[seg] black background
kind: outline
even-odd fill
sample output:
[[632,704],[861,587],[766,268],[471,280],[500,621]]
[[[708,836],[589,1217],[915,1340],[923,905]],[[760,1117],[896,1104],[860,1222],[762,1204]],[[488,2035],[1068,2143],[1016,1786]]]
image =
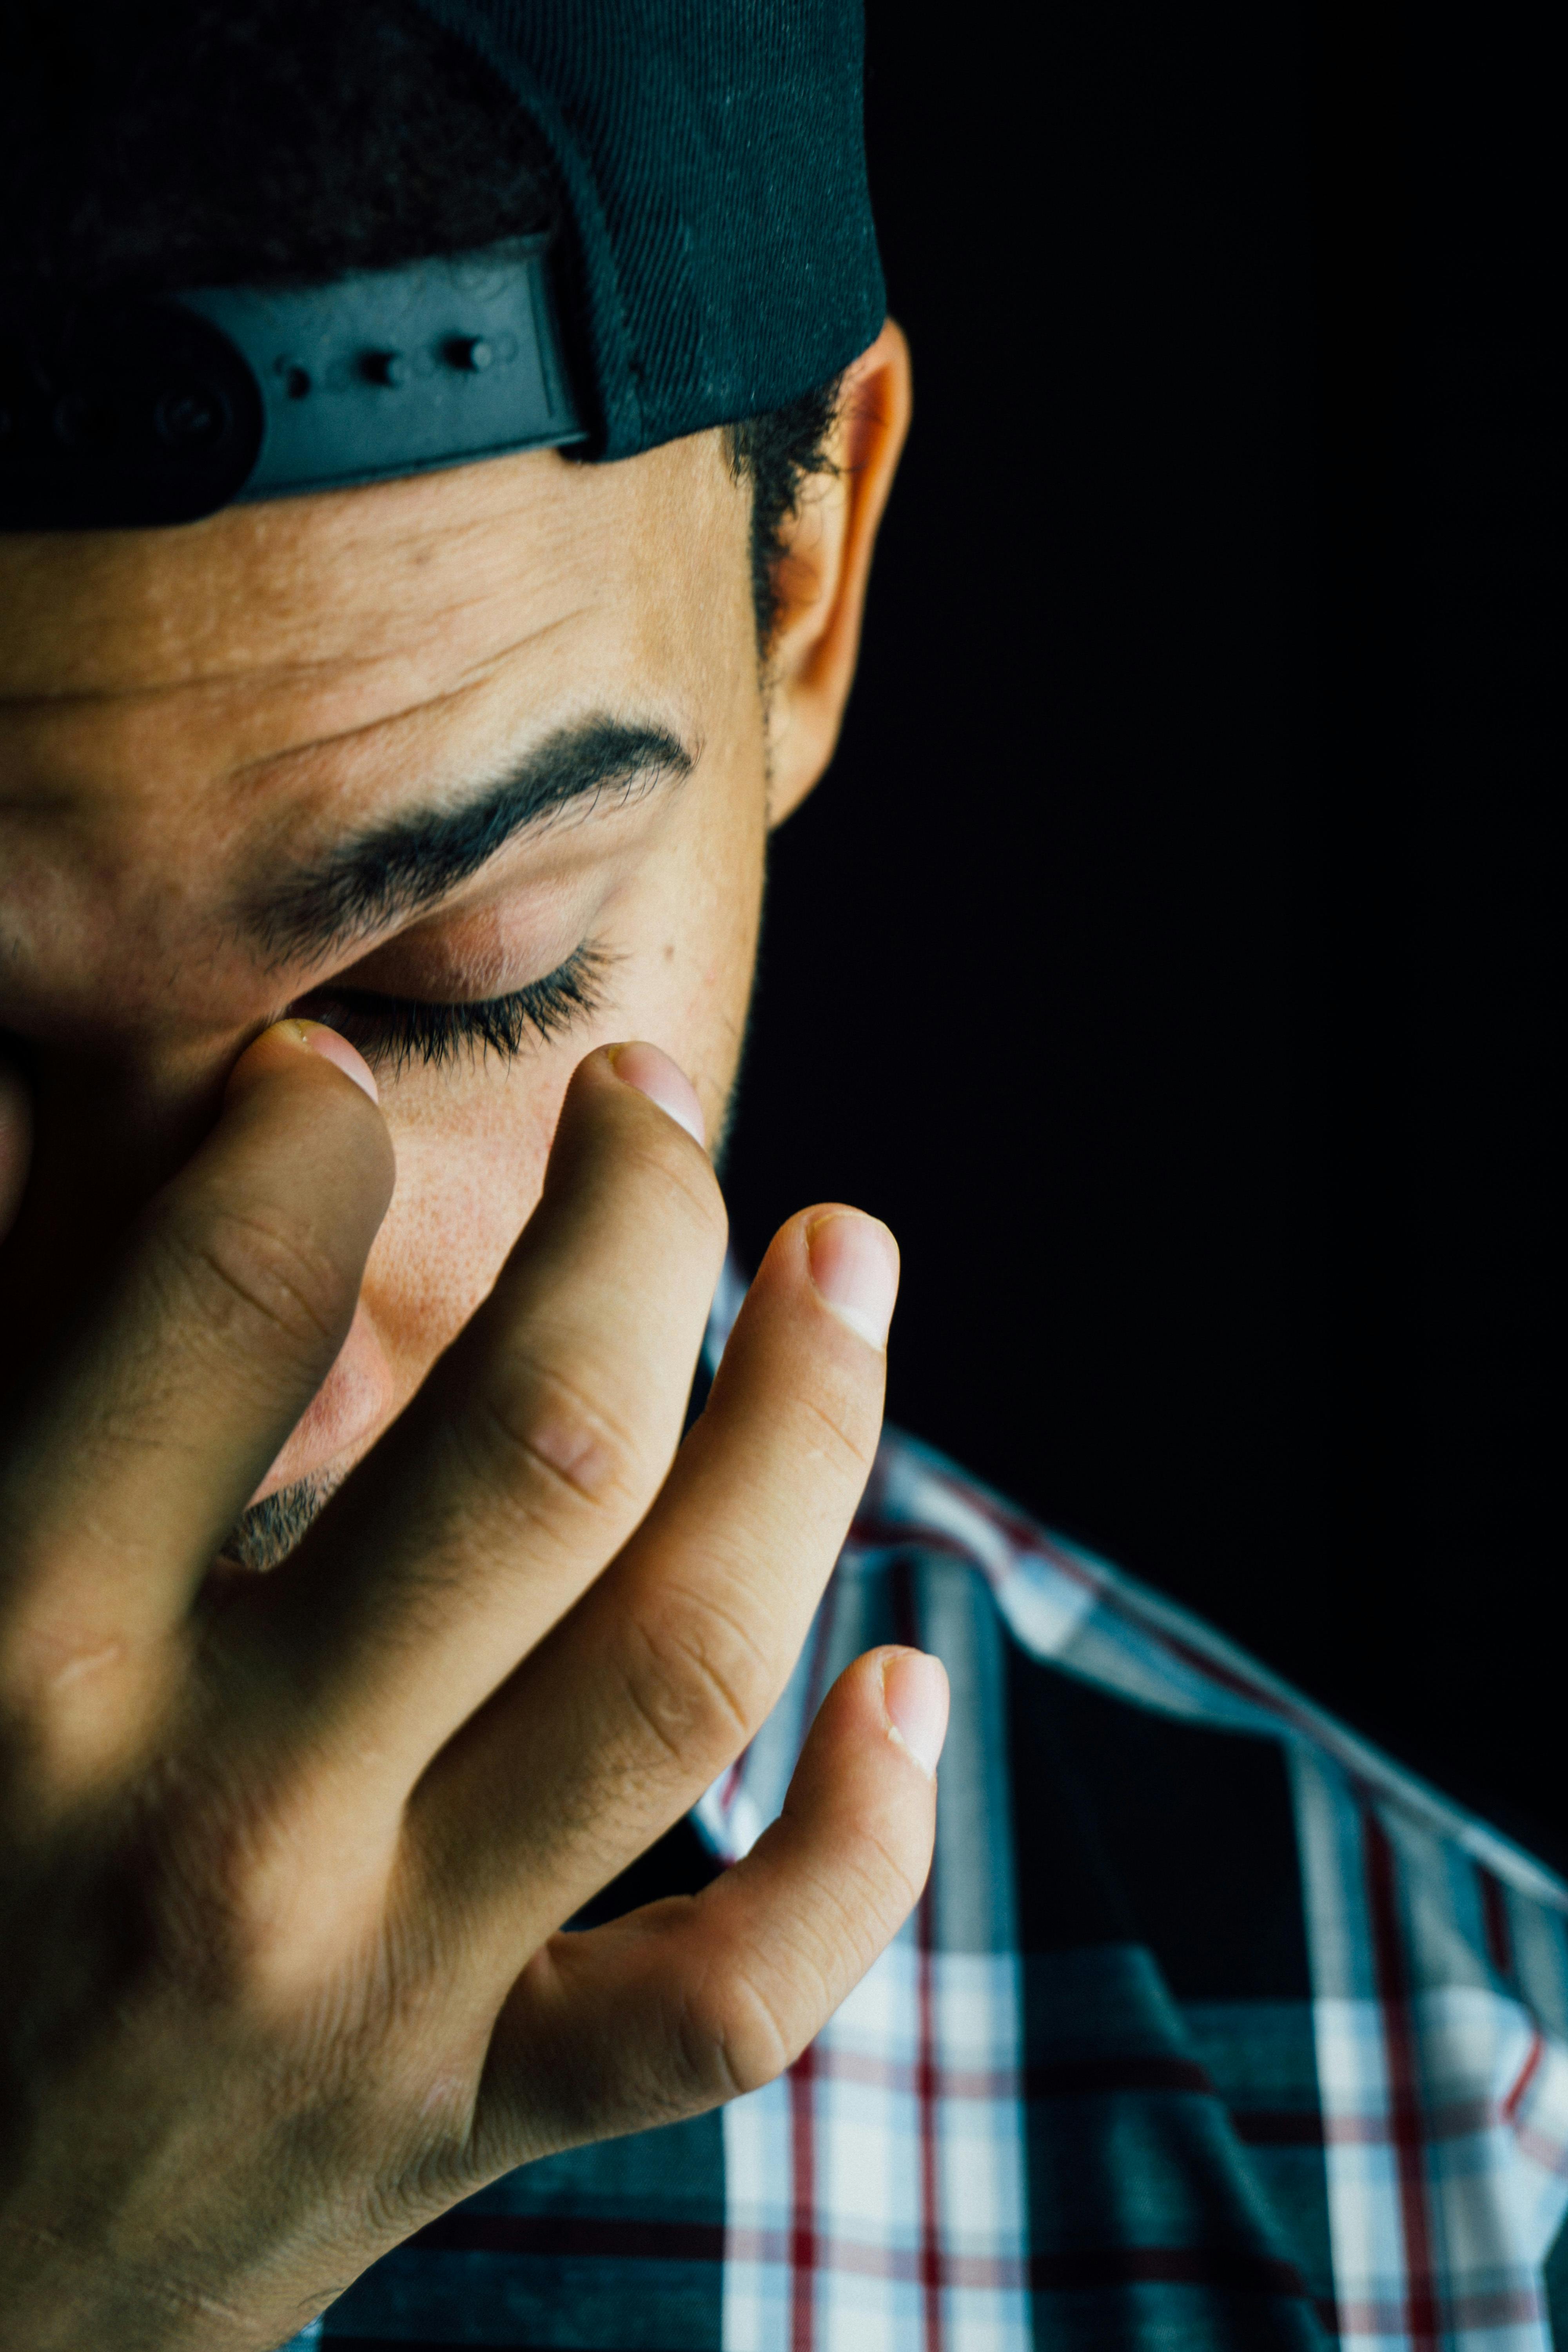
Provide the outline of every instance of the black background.
[[889,1410],[1058,1526],[1190,1603],[1403,1757],[1561,1862],[1568,1858],[1568,1769],[1555,1497],[1557,992],[1550,845],[1563,482],[1562,397],[1546,361],[1561,291],[1545,11],[1113,1],[922,14],[873,0],[868,100],[872,173],[893,307],[914,344],[918,418],[878,560],[861,678],[830,778],[777,842],[754,1034],[728,1177],[738,1243],[753,1263],[774,1223],[806,1199],[847,1197],[889,1217],[905,1249]]

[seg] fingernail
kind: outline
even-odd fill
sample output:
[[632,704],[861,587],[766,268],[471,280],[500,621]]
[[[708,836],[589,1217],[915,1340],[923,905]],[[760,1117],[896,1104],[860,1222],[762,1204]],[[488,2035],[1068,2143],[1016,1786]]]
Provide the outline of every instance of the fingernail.
[[884,1704],[891,1733],[907,1748],[928,1778],[934,1778],[948,1727],[950,1697],[948,1679],[942,1663],[934,1657],[910,1649],[891,1653],[883,1664]]
[[608,1058],[618,1077],[651,1099],[689,1134],[700,1146],[706,1146],[706,1129],[700,1101],[689,1079],[676,1063],[658,1047],[639,1041],[611,1047]]
[[338,1067],[374,1102],[379,1102],[379,1092],[376,1081],[367,1063],[346,1038],[325,1024],[300,1020],[292,1020],[284,1024],[295,1034],[297,1040]]
[[826,1305],[847,1325],[877,1349],[884,1349],[897,1296],[900,1266],[898,1245],[889,1229],[879,1221],[855,1210],[836,1210],[812,1223],[806,1233],[812,1281]]

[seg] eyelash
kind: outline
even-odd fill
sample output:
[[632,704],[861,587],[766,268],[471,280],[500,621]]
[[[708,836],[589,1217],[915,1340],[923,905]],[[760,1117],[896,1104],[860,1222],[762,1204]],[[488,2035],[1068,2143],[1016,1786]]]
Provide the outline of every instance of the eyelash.
[[391,1064],[395,1075],[415,1063],[438,1067],[494,1051],[508,1062],[517,1056],[530,1039],[546,1044],[602,1008],[601,985],[610,959],[593,944],[584,944],[554,971],[507,995],[472,1003],[429,1002],[350,990],[322,990],[310,1010],[366,1053]]

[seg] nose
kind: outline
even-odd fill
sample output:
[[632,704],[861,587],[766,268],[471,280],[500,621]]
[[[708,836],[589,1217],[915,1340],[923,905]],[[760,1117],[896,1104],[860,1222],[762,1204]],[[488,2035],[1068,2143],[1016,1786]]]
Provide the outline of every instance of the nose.
[[362,1299],[341,1353],[251,1500],[256,1503],[288,1485],[357,1457],[393,1409],[396,1385],[387,1354],[371,1314]]

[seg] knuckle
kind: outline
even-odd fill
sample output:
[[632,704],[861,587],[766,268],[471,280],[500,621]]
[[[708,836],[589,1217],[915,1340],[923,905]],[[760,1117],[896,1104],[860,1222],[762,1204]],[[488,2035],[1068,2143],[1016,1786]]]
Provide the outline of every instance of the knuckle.
[[640,1721],[682,1769],[705,1771],[714,1759],[721,1760],[744,1744],[768,1709],[776,1678],[772,1661],[742,1623],[710,1601],[672,1602],[655,1619],[635,1620],[630,1629],[631,1648],[625,1676],[626,1695]]
[[787,2068],[836,2010],[847,1990],[871,1966],[919,1895],[924,1879],[895,1847],[873,1833],[862,1840],[863,1851],[837,1854],[831,1873],[820,1871],[797,1878],[790,1902],[724,1945],[684,1991],[673,2021],[671,2046],[680,2088],[693,2104],[723,2101],[762,2088]]
[[277,1212],[242,1208],[219,1201],[207,1203],[195,1222],[170,1213],[156,1220],[153,1234],[153,1277],[184,1304],[195,1305],[201,1327],[224,1340],[266,1339],[290,1355],[313,1360],[324,1348],[335,1349],[353,1306],[357,1287],[352,1276],[310,1234],[290,1229]]
[[168,1644],[135,1643],[119,1632],[63,1618],[40,1594],[11,1621],[0,1659],[0,1814],[5,1837],[18,1831],[25,1844],[74,1810],[87,1790],[120,1784],[141,1763],[175,1702],[179,1662]]
[[592,1508],[619,1510],[645,1496],[653,1477],[637,1436],[614,1412],[562,1375],[529,1360],[510,1363],[502,1378],[489,1381],[479,1398],[474,1427],[487,1465],[501,1490],[539,1487]]
[[858,1482],[857,1492],[870,1474],[880,1433],[881,1419],[879,1404],[849,1381],[826,1380],[816,1392],[806,1392],[802,1399],[810,1451],[837,1475]]
[[704,2102],[727,2101],[763,2087],[785,2070],[809,2035],[784,2016],[765,1986],[747,1969],[738,1969],[717,1980],[711,1976],[686,2000],[677,2021],[675,2056],[683,2079]]
[[389,1896],[396,1857],[389,1833],[367,1834],[350,1864],[321,1815],[320,1792],[302,1786],[275,1787],[252,1770],[201,1771],[189,1762],[168,1778],[141,1878],[160,1958],[190,1990],[261,2027],[299,2025],[310,2019],[325,1986],[332,1986],[333,2030],[346,2047],[376,2039],[430,1972],[416,1931],[394,1932]]

